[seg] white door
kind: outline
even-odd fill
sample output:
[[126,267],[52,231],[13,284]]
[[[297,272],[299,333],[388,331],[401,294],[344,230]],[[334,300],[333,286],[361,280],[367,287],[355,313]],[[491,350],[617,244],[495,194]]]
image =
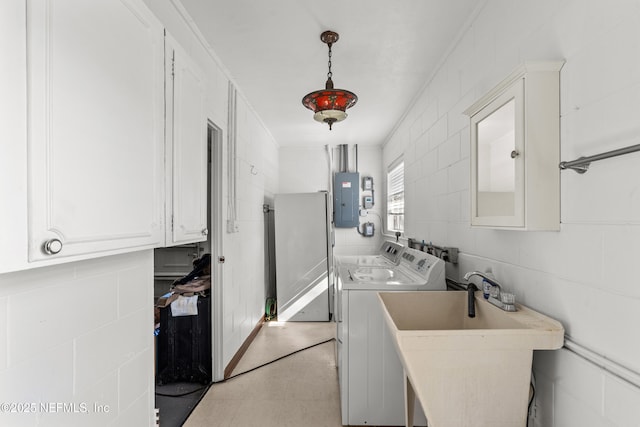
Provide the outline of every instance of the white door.
[[327,193],[305,193],[303,194],[277,194],[274,201],[275,219],[276,265],[277,314],[279,321],[329,321],[329,291],[327,228]]
[[179,45],[168,35],[166,54],[167,60],[167,136],[168,169],[167,175],[171,180],[168,184],[168,209],[167,216],[170,222],[166,239],[166,246],[207,240],[207,121],[204,108],[205,92],[204,78],[199,68]]
[[129,248],[148,248],[161,244],[164,230],[163,215],[163,96],[163,28],[142,2],[137,0],[103,1],[68,0],[64,1],[29,0],[27,4],[28,74],[28,164],[29,257],[31,261]]

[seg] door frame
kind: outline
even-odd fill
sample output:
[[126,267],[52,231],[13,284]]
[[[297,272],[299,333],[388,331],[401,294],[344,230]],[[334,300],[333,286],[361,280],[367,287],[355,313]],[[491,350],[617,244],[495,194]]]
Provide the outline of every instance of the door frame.
[[212,365],[213,381],[219,381],[224,378],[223,355],[223,300],[224,234],[222,209],[223,203],[223,130],[208,119],[207,130],[211,154],[211,169],[209,186],[210,196],[210,211],[211,231],[208,238],[211,252],[212,306],[211,320],[212,324]]

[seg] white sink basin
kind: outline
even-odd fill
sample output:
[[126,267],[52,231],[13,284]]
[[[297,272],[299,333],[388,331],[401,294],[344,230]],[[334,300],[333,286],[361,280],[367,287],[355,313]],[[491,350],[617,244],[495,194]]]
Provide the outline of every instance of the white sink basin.
[[378,267],[379,268],[363,267],[359,267],[354,271],[352,275],[355,280],[360,281],[387,281],[391,280],[397,276],[397,275],[393,269]]
[[[421,403],[431,427],[525,427],[533,350],[562,348],[565,330],[560,323],[519,304],[517,313],[503,311],[484,300],[478,291],[476,299],[476,318],[469,318],[467,314],[467,292],[434,291],[430,292],[379,292],[385,318],[404,368],[407,381],[407,405],[411,406],[416,395]],[[406,426],[412,426],[412,420],[408,415]]]
[[[426,279],[413,274],[407,269],[400,267],[389,268],[380,266],[363,267],[347,266],[340,267],[341,275],[346,282],[342,285],[351,289],[370,289],[374,287],[378,289],[394,288],[402,286],[411,286],[410,290],[415,290],[420,287],[425,285]],[[442,286],[444,289],[444,282]]]

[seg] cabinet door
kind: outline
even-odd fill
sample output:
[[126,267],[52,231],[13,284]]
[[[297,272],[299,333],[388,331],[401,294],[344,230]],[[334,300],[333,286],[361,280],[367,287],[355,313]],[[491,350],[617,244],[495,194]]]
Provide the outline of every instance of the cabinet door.
[[204,107],[205,86],[202,72],[186,53],[171,37],[167,36],[167,75],[169,79],[167,86],[167,151],[170,155],[167,162],[168,192],[167,217],[171,219],[166,238],[166,246],[207,240],[207,155],[207,123]]
[[472,225],[488,226],[525,227],[524,160],[524,116],[523,105],[524,91],[523,80],[521,79],[471,118],[471,175],[472,179],[471,198],[471,215]]
[[69,0],[29,0],[27,4],[28,74],[28,163],[29,261],[112,251],[120,251],[158,246],[163,240],[163,172],[164,122],[163,118],[164,76],[163,28],[140,0],[101,1]]
[[0,113],[2,130],[0,144],[0,199],[2,206],[0,210],[0,233],[2,242],[0,246],[0,273],[17,270],[25,267],[27,259],[27,205],[26,110],[26,19],[25,0],[2,0],[0,4],[0,25],[2,36],[0,40],[0,50],[2,54],[2,65],[0,69]]
[[470,117],[471,153],[471,225],[509,230],[559,231],[560,222],[559,147],[560,142],[559,73],[564,61],[535,61],[524,63],[464,112]]

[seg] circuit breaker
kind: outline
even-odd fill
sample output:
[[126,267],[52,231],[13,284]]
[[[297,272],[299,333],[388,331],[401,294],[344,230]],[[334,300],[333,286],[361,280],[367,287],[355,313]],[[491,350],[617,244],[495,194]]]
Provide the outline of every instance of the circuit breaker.
[[334,175],[334,223],[335,227],[344,228],[359,227],[359,187],[360,185],[358,173],[341,172]]

